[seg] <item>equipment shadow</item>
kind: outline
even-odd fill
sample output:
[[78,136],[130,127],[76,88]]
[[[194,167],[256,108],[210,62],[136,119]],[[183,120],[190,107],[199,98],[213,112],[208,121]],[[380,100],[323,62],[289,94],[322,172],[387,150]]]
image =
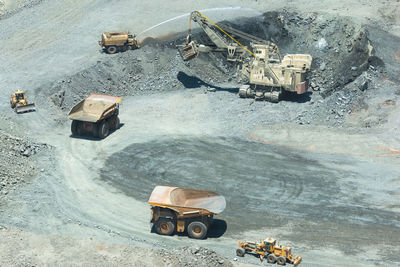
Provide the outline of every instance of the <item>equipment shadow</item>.
[[[87,140],[94,141],[101,141],[104,139],[97,138],[90,135],[89,134],[85,135],[77,136],[70,134],[70,138],[77,139]],[[106,138],[109,136],[111,136],[115,132],[117,131],[124,126],[124,123],[120,123],[119,127],[118,128],[118,129],[110,131],[109,135]]]
[[[213,221],[209,229],[207,234],[206,239],[211,238],[218,238],[222,236],[226,231],[227,229],[227,225],[226,221],[219,219],[213,219]],[[185,236],[189,238],[186,229],[183,233],[179,233],[175,231],[173,235],[181,236]],[[151,228],[150,232],[156,234],[155,226],[154,223],[151,227]]]
[[225,220],[219,219],[213,219],[213,222],[208,232],[208,238],[218,238],[225,234],[225,233],[227,230],[227,224]]
[[303,103],[309,102],[311,99],[312,92],[308,92],[301,94],[300,95],[294,92],[285,92],[281,98],[281,101],[286,101],[290,102]]
[[239,88],[223,88],[218,86],[212,85],[206,82],[195,76],[191,76],[181,71],[177,74],[177,78],[182,84],[185,88],[189,88],[191,89],[195,88],[199,88],[202,86],[215,88],[216,91],[225,91],[237,94],[239,92]]

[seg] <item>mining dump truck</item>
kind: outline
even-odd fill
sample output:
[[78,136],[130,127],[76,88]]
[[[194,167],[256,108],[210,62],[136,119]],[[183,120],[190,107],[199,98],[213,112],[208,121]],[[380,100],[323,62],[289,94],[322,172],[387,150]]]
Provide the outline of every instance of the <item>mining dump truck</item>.
[[11,108],[15,110],[15,112],[19,114],[22,113],[36,111],[35,104],[33,103],[27,103],[26,96],[26,94],[22,91],[18,90],[10,96],[10,104]]
[[165,186],[156,186],[153,191],[148,201],[151,206],[152,214],[152,221],[155,232],[161,235],[171,235],[175,232],[182,233],[186,231],[189,237],[197,239],[204,239],[207,235],[208,230],[212,222],[213,216],[222,212],[226,206],[225,198],[221,195],[212,191]]
[[99,45],[109,54],[113,54],[120,51],[123,52],[127,51],[127,50],[139,48],[140,46],[137,40],[134,35],[133,35],[128,32],[104,32],[101,37],[101,41],[99,41]]
[[270,237],[259,243],[255,242],[243,242],[239,241],[239,247],[236,251],[237,256],[242,257],[247,253],[256,255],[260,255],[259,256],[262,261],[265,257],[269,263],[273,263],[272,264],[276,262],[280,265],[285,265],[286,263],[290,263],[296,266],[301,263],[302,257],[298,256],[293,256],[291,251],[292,247],[286,246],[276,245],[276,239]]
[[88,97],[81,101],[72,108],[67,117],[72,120],[71,127],[72,135],[77,136],[88,134],[90,134],[97,138],[103,139],[109,135],[110,131],[115,130],[119,128],[120,121],[118,117],[119,111],[119,103],[122,99],[122,97],[99,94],[90,94]]

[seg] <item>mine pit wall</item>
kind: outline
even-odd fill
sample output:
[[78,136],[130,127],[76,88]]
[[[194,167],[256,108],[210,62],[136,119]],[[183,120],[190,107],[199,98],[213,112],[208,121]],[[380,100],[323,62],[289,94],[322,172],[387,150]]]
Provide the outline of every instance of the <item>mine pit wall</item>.
[[[90,92],[97,93],[105,93],[123,96],[161,92],[184,89],[189,87],[179,79],[179,73],[187,75],[186,79],[195,78],[197,84],[207,86],[217,86],[224,82],[234,82],[239,79],[237,72],[237,64],[228,62],[225,55],[217,53],[202,54],[196,59],[185,63],[178,54],[176,45],[184,43],[186,32],[179,35],[182,37],[164,38],[160,41],[155,40],[145,41],[143,47],[137,50],[120,53],[107,57],[107,61],[99,61],[91,67],[73,75],[44,86],[42,93],[48,96],[56,107],[66,111]],[[348,18],[316,13],[301,14],[292,12],[284,11],[280,12],[268,12],[258,17],[250,18],[241,18],[234,22],[222,22],[243,31],[276,43],[279,47],[282,56],[289,53],[310,53],[313,58],[312,70],[308,78],[310,82],[310,91],[318,92],[325,97],[336,91],[342,90],[344,86],[354,80],[368,68],[369,64],[374,64],[381,61],[372,55],[374,51],[368,37],[368,31]],[[201,31],[194,31],[192,38],[206,44],[210,42],[207,36]],[[237,39],[247,45],[246,40]],[[237,81],[237,89],[242,82]]]

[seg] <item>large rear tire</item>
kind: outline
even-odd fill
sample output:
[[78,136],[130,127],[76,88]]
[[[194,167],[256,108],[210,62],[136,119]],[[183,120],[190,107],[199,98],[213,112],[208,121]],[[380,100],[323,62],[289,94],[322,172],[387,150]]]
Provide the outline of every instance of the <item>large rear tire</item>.
[[117,51],[117,47],[115,46],[110,46],[106,48],[107,53],[112,54],[116,53]]
[[114,126],[115,128],[113,129],[117,130],[119,128],[120,124],[120,119],[117,117],[115,121],[115,125]]
[[240,257],[244,257],[245,253],[245,249],[241,248],[238,248],[236,251],[236,255]]
[[109,126],[107,121],[106,120],[102,120],[104,121],[101,121],[98,127],[97,136],[98,138],[103,139],[109,135]]
[[197,221],[193,221],[195,222],[191,222],[188,226],[187,232],[188,232],[189,237],[197,239],[203,239],[206,237],[207,233],[207,227],[204,223]]
[[120,122],[120,121],[117,115],[113,115],[109,120],[110,129],[113,130],[115,130],[119,128]]
[[155,224],[155,230],[158,234],[163,235],[168,235],[168,236],[172,235],[175,229],[175,225],[174,224],[170,219],[160,218]]
[[78,132],[79,122],[75,120],[73,120],[71,124],[71,131],[72,135],[76,136],[77,134],[78,136]]
[[272,264],[276,262],[276,258],[275,255],[271,254],[270,253],[267,257],[267,261],[268,263],[272,263]]
[[277,259],[277,263],[280,265],[285,265],[286,263],[286,258],[282,256],[279,256]]

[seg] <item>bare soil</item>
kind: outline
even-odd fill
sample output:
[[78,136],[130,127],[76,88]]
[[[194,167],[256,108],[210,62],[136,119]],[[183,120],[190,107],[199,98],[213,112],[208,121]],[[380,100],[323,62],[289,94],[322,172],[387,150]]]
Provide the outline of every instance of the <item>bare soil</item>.
[[[398,47],[400,32],[398,16],[400,5],[398,1],[280,1],[268,3],[261,1],[152,1],[0,1],[0,36],[2,43],[0,71],[0,164],[0,265],[78,265],[197,266],[266,265],[250,255],[238,259],[235,254],[238,240],[259,240],[273,235],[283,244],[292,245],[295,255],[302,255],[304,266],[397,266],[400,262],[399,142],[400,51]],[[310,53],[313,57],[310,92],[302,96],[287,95],[279,104],[237,98],[237,91],[241,84],[234,64],[227,64],[224,55],[205,54],[188,63],[183,62],[175,46],[183,42],[189,14],[192,10],[201,10],[213,20],[228,24],[278,44],[282,53]],[[184,235],[165,237],[151,233],[149,222],[150,211],[146,201],[153,187],[158,184],[183,186],[214,190],[223,194],[228,202],[226,210],[218,216],[207,240],[193,240]],[[66,114],[75,103],[92,92],[124,96],[120,111],[121,127],[104,140],[72,137]],[[141,49],[110,55],[101,52],[97,42],[101,33],[107,30],[131,30],[145,40]],[[30,102],[36,102],[37,112],[18,115],[9,108],[8,95],[18,89],[26,91]],[[206,42],[205,35],[198,31],[193,37]]]

